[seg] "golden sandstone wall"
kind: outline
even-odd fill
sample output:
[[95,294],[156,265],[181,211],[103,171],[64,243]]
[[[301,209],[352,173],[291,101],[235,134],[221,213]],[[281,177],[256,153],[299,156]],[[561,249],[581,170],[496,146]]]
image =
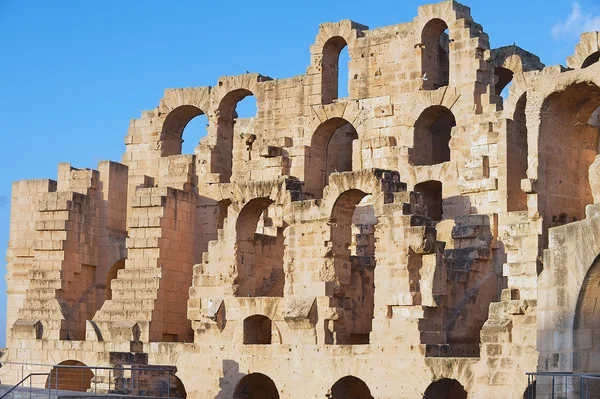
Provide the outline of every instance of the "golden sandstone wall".
[[[96,365],[145,364],[173,366],[189,398],[494,398],[523,398],[529,370],[600,372],[600,329],[594,304],[599,296],[600,213],[593,203],[600,200],[598,145],[600,93],[599,32],[584,34],[567,67],[544,67],[537,57],[514,45],[492,50],[482,27],[472,20],[469,9],[453,0],[420,7],[412,22],[373,29],[348,20],[320,25],[306,74],[282,80],[249,73],[220,78],[214,86],[166,90],[157,107],[131,122],[122,163],[101,162],[95,171],[59,164],[58,179],[14,182],[8,258],[8,361]],[[180,154],[187,122],[202,113],[208,117],[208,133],[191,154]],[[349,52],[349,96],[338,99],[338,55],[345,46]],[[257,117],[237,119],[236,104],[247,95],[256,98]],[[18,381],[22,366],[5,364],[4,384]],[[499,94],[512,81],[507,98]]]

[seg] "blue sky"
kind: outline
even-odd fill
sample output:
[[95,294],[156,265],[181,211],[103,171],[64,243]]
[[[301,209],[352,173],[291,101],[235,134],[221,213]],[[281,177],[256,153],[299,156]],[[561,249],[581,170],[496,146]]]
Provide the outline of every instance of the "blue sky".
[[[4,252],[8,241],[11,181],[38,178],[56,178],[57,162],[69,162],[76,167],[95,167],[100,160],[121,160],[129,120],[140,116],[140,111],[155,108],[165,88],[214,85],[220,76],[256,72],[276,78],[290,77],[304,73],[310,60],[309,48],[322,22],[352,19],[373,28],[407,22],[413,19],[422,0],[381,0],[375,3],[354,0],[257,1],[210,2],[202,1],[96,1],[54,1],[0,0],[0,48],[3,56],[0,65],[0,108],[5,116],[1,132],[3,153],[0,159],[0,251]],[[474,19],[481,24],[490,37],[492,48],[514,43],[538,55],[546,65],[565,64],[583,30],[600,30],[600,3],[596,0],[506,0],[499,2],[472,0],[463,3],[471,7]],[[0,285],[0,345],[4,345],[6,286],[2,278]],[[194,125],[186,128],[186,138],[196,130],[199,137],[206,122],[193,120]],[[251,113],[252,102],[241,107],[241,117]],[[0,260],[0,268],[5,275],[5,262]],[[184,148],[194,148],[189,139]]]

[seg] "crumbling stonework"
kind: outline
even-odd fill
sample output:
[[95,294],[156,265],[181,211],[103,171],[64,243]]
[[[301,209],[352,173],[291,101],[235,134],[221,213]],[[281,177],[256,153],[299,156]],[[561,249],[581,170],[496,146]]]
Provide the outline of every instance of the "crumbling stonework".
[[[157,107],[131,122],[122,163],[101,162],[96,171],[59,164],[58,179],[14,182],[8,257],[7,361],[41,363],[29,369],[47,371],[55,364],[166,366],[178,377],[157,376],[182,396],[193,398],[522,398],[527,388],[527,371],[576,371],[600,373],[600,329],[594,307],[599,297],[600,207],[598,140],[600,121],[600,32],[585,33],[566,67],[545,67],[536,56],[514,45],[492,50],[482,27],[473,21],[468,8],[452,0],[420,7],[413,22],[373,29],[348,20],[320,25],[305,75],[277,80],[254,73],[220,78],[213,87],[168,89]],[[208,117],[208,133],[191,154],[180,154],[187,122],[202,113]],[[349,96],[339,99],[339,52],[346,46],[349,51]],[[238,119],[235,105],[249,95],[257,100],[257,116]],[[3,383],[17,382],[23,367],[5,363]],[[101,372],[88,385],[107,386],[107,373]]]

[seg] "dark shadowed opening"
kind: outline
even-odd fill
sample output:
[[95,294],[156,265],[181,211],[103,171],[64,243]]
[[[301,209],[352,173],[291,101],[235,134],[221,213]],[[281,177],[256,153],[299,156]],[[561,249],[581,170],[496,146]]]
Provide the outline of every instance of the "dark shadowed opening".
[[237,384],[234,392],[233,399],[279,399],[279,394],[276,385],[270,378],[263,374],[259,373],[253,373],[243,377]]
[[596,63],[600,60],[600,51],[599,51],[592,54],[586,58],[582,65],[582,68],[586,68]]
[[452,128],[457,124],[454,116],[450,110],[442,106],[433,106],[428,108],[423,112],[415,123],[413,148],[409,150],[409,161],[411,165],[433,165],[445,162],[450,161],[450,149],[449,145],[451,137]]
[[255,344],[266,345],[272,343],[272,321],[268,317],[261,315],[253,315],[245,319],[243,323],[244,331],[243,344]]
[[369,388],[363,380],[353,376],[346,376],[337,381],[332,387],[330,395],[328,397],[331,399],[373,399]]
[[442,182],[432,180],[420,183],[416,185],[414,191],[424,194],[423,195],[424,202],[427,207],[427,216],[433,221],[441,221],[443,212],[442,203]]
[[462,385],[456,380],[452,379],[445,378],[434,382],[426,389],[423,399],[467,399],[468,394]]

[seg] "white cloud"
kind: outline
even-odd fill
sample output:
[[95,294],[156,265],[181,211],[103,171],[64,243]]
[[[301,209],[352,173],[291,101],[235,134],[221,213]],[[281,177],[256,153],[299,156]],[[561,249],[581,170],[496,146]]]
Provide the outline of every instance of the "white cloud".
[[578,37],[582,32],[596,31],[600,31],[600,14],[594,15],[588,10],[583,9],[579,3],[580,2],[574,2],[572,6],[572,10],[565,20],[554,25],[552,29],[552,36],[556,39],[569,38]]

